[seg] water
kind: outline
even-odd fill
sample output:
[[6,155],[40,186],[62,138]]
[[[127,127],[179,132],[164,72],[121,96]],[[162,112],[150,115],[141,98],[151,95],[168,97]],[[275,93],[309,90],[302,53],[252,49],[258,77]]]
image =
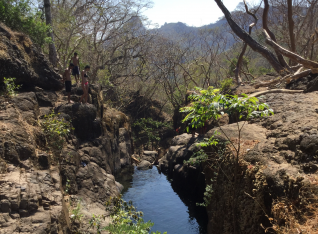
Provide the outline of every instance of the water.
[[167,231],[168,234],[206,234],[207,218],[205,208],[196,206],[185,194],[180,194],[180,196],[175,192],[170,182],[164,174],[159,174],[155,166],[154,168],[145,171],[135,170],[133,174],[125,174],[121,173],[121,176],[116,176],[117,181],[124,185],[123,195],[123,199],[127,201],[131,200],[138,211],[142,211],[144,214],[144,220],[154,222],[154,225],[150,231],[158,231],[163,232]]

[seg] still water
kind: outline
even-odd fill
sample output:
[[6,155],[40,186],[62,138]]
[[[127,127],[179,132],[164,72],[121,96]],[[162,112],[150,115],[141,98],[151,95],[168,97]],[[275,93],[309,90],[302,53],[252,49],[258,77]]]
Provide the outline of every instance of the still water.
[[184,194],[180,192],[176,193],[172,183],[164,174],[160,174],[155,166],[153,169],[146,170],[144,171],[135,169],[129,173],[120,173],[122,174],[115,177],[117,181],[124,185],[123,195],[123,199],[127,201],[131,200],[138,211],[142,211],[144,214],[144,220],[146,221],[151,220],[154,224],[151,231],[167,232],[169,234],[206,234],[207,218],[205,208],[196,206],[194,202]]

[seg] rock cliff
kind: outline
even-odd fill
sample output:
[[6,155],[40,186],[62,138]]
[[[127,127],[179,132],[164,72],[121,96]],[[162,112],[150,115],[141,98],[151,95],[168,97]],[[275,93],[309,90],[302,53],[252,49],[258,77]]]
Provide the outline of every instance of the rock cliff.
[[[92,214],[99,215],[106,215],[104,204],[111,196],[119,195],[122,186],[115,181],[113,174],[123,166],[130,163],[131,148],[129,119],[126,115],[103,104],[100,86],[92,86],[90,90],[90,97],[93,104],[67,104],[66,98],[60,90],[63,85],[60,81],[60,76],[54,71],[41,53],[33,46],[31,40],[24,35],[13,32],[1,24],[0,29],[0,84],[4,77],[15,77],[17,82],[23,84],[24,88],[17,96],[10,98],[0,97],[0,233],[69,233],[88,229],[87,223]],[[53,152],[40,124],[45,115],[49,114],[52,110],[71,124],[74,129],[66,139],[61,150]],[[70,216],[80,203],[79,217],[83,215],[81,222],[72,222]],[[74,86],[72,99],[78,99],[79,90]],[[103,222],[108,223],[106,218]]]
[[[234,224],[237,228],[238,233],[266,233],[266,228],[276,234],[286,227],[296,227],[306,233],[310,233],[306,226],[304,214],[316,215],[315,205],[318,192],[317,184],[318,156],[318,134],[317,130],[318,104],[317,91],[297,94],[267,94],[260,97],[261,101],[269,104],[275,114],[269,117],[255,119],[246,123],[241,134],[241,151],[236,183],[234,186],[234,169],[235,165],[228,153],[218,153],[211,160],[218,164],[209,163],[194,167],[186,165],[182,161],[189,159],[197,149],[195,145],[201,138],[192,139],[190,134],[185,134],[177,136],[173,139],[172,144],[165,156],[159,160],[159,167],[172,175],[174,180],[190,193],[198,189],[202,195],[202,179],[207,185],[211,185],[213,190],[207,210],[209,218],[208,233],[234,233]],[[215,127],[204,136],[211,137],[215,130],[222,133],[218,138],[222,143],[230,140],[236,144],[238,138],[237,123],[223,125],[221,130]]]

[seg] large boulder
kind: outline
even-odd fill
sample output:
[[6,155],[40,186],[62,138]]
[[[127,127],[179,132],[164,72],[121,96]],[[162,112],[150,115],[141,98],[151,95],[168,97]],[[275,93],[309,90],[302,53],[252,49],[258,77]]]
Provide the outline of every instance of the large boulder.
[[138,170],[146,170],[152,167],[152,164],[148,161],[144,160],[140,162],[137,167]]
[[77,103],[75,104],[68,104],[62,105],[56,108],[56,113],[60,113],[60,117],[61,117],[68,121],[72,120],[72,124],[75,129],[74,131],[77,137],[83,140],[87,140],[97,138],[102,134],[101,129],[101,124],[99,119],[96,119],[96,107],[91,104],[83,104]]

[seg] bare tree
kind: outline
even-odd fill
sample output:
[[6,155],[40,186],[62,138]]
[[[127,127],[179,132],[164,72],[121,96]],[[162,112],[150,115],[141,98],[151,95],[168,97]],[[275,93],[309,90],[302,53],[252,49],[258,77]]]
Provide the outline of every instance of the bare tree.
[[[242,78],[241,80],[240,73],[242,64],[244,55],[246,51],[248,43],[244,43],[242,50],[242,52],[240,53],[236,67],[234,71],[235,72],[235,76],[237,84],[241,84],[242,82]],[[249,10],[245,0],[244,1],[245,9],[247,14],[250,15],[254,18],[254,22],[253,23],[249,25],[249,35],[251,35],[253,27],[257,25],[258,20],[257,16],[254,14],[256,14],[258,10],[261,5],[256,9],[254,13],[253,13]]]
[[[287,75],[280,80],[268,82],[263,85],[271,84],[274,82],[280,82],[289,79],[289,80],[298,78],[309,74],[310,73],[318,73],[318,63],[304,58],[301,56],[280,46],[275,40],[274,34],[268,29],[267,24],[267,12],[266,7],[268,7],[268,2],[269,1],[265,0],[265,7],[263,15],[263,26],[264,34],[266,38],[266,43],[272,47],[276,52],[277,55],[281,54],[300,64],[295,67],[290,67],[285,64],[282,60],[280,60],[265,47],[264,47],[258,43],[246,33],[243,29],[238,26],[232,18],[230,13],[224,5],[221,0],[215,0],[215,1],[223,12],[230,26],[237,36],[238,36],[245,42],[254,50],[258,52],[264,56],[270,63],[275,70],[281,74]],[[308,69],[304,71],[300,70],[304,68]],[[290,4],[290,1],[287,2]]]

